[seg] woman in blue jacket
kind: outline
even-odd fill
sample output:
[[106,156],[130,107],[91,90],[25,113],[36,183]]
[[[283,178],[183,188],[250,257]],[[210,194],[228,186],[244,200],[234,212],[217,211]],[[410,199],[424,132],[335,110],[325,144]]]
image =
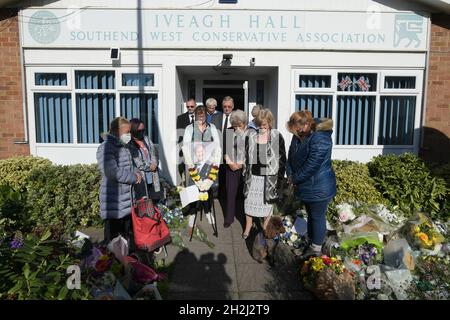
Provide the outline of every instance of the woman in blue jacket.
[[307,247],[303,253],[302,258],[306,259],[311,256],[320,256],[322,245],[325,239],[326,231],[326,212],[329,203],[336,193],[336,177],[331,165],[332,139],[331,137],[332,133],[333,123],[332,119],[323,118],[314,120],[310,111],[300,111],[292,114],[287,124],[287,129],[294,135],[289,149],[288,158],[286,169],[289,182],[295,186],[295,194],[305,205],[308,216],[308,237],[311,245]]

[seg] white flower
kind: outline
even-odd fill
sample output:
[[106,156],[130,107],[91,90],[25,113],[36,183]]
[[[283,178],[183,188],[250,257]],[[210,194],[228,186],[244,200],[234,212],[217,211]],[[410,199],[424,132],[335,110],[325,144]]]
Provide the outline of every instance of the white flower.
[[354,213],[353,214],[353,209],[351,205],[347,203],[345,203],[336,206],[338,212],[339,218],[340,221],[344,223],[345,222],[353,220],[356,217]]
[[400,221],[399,217],[394,213],[389,211],[384,205],[378,205],[376,209],[376,214],[385,222],[389,223],[393,223],[398,224]]
[[293,233],[290,238],[290,240],[293,244],[298,238],[297,234]]

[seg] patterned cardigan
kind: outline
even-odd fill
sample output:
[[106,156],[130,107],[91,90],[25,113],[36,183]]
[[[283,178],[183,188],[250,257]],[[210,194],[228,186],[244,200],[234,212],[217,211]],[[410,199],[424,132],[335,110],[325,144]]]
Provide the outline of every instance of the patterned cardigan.
[[[279,190],[283,178],[285,174],[286,155],[284,138],[280,132],[275,129],[271,129],[267,149],[267,162],[266,173],[264,182],[265,196],[264,203],[273,203],[280,197]],[[249,191],[252,174],[252,164],[256,164],[257,160],[257,150],[256,146],[257,132],[254,130],[249,130],[246,146],[246,160],[243,172],[244,180],[244,196],[247,197]]]
[[142,156],[138,146],[132,141],[126,146],[128,146],[135,165],[140,171],[144,173],[146,172],[150,172],[150,165],[155,163],[157,170],[152,173],[152,182],[155,192],[160,192],[160,182],[158,169],[159,161],[158,154],[155,146],[151,140],[146,136],[144,138],[144,143],[149,150],[150,160],[151,158],[151,163],[147,164],[144,160]]

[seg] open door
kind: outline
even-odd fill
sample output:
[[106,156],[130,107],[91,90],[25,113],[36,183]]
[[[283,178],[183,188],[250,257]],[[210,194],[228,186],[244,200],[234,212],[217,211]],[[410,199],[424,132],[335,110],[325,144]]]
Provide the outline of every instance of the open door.
[[243,82],[244,96],[244,102],[243,111],[248,115],[248,119],[250,119],[249,117],[249,113],[251,112],[249,109],[249,95],[248,82],[247,80]]

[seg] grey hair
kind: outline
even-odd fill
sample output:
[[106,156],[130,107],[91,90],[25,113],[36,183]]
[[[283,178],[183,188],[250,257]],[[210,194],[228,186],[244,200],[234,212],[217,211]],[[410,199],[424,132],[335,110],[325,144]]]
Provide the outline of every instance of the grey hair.
[[230,116],[230,122],[232,126],[235,126],[241,124],[246,124],[247,126],[247,116],[244,111],[238,109],[238,110],[233,111]]
[[217,100],[213,98],[208,98],[205,103],[207,107],[208,106],[213,105],[217,107]]
[[256,118],[256,117],[259,113],[264,107],[262,105],[258,104],[256,104],[252,109],[251,113],[254,118]]

